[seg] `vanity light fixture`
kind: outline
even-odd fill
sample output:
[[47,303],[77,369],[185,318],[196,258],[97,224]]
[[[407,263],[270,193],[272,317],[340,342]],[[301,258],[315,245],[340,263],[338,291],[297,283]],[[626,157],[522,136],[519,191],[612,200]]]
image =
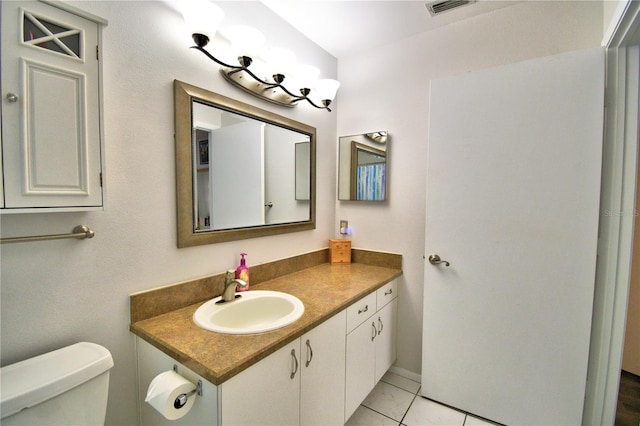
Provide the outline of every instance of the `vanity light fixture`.
[[[231,49],[238,59],[238,65],[233,65],[219,59],[209,52],[205,48],[214,36],[224,16],[223,11],[216,5],[206,0],[185,2],[184,19],[195,45],[190,47],[197,50],[221,66],[220,71],[227,81],[248,92],[265,100],[284,106],[293,107],[304,99],[314,107],[331,111],[329,106],[335,97],[340,84],[336,79],[318,79],[319,70],[313,66],[295,64],[295,55],[289,49],[275,48],[261,54],[267,60],[263,64],[257,60],[266,38],[257,30],[249,26],[241,25],[228,28],[224,34],[231,44]],[[291,87],[296,87],[300,95],[295,94]]]

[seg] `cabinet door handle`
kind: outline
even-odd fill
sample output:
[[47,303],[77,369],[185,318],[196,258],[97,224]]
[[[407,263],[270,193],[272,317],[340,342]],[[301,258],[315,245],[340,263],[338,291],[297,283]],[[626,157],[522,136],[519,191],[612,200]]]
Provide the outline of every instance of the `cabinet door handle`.
[[373,333],[371,339],[372,342],[378,334],[377,329],[375,323],[376,322],[372,322]]
[[6,98],[8,102],[13,103],[17,102],[18,100],[18,96],[13,93],[7,93]]
[[358,309],[358,314],[360,314],[368,311],[368,305],[369,304],[365,305],[365,307],[359,310]]
[[307,354],[307,359],[305,365],[305,367],[308,367],[311,362],[313,358],[313,352],[312,348],[310,344],[310,340],[308,338],[306,341],[306,345],[308,349]]
[[390,289],[383,294],[386,296],[387,296],[391,294],[392,294],[393,290],[391,287]]
[[292,349],[291,354],[293,362],[292,365],[292,371],[290,377],[292,379],[294,378],[298,370],[299,364],[298,366],[298,361],[295,353],[295,349]]
[[380,335],[380,334],[383,330],[384,326],[383,328],[383,323],[381,319],[381,317],[378,317],[379,328],[378,329],[377,334]]

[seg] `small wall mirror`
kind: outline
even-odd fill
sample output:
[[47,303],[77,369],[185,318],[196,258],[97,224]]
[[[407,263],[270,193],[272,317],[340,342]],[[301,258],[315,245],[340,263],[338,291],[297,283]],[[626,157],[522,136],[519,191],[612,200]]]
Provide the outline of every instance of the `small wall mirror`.
[[174,84],[175,107],[178,232],[178,247],[215,243],[311,229],[315,229],[315,151],[316,129],[312,127],[258,108],[176,80]]
[[387,197],[387,181],[388,167],[387,159],[389,139],[387,130],[375,132],[339,137],[339,153],[338,200],[364,201],[385,201]]

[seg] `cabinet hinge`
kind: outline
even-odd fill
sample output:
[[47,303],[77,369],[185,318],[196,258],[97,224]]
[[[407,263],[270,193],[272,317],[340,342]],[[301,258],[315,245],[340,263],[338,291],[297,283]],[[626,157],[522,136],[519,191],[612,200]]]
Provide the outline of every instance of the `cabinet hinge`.
[[100,187],[103,187],[103,175],[101,171],[100,174]]

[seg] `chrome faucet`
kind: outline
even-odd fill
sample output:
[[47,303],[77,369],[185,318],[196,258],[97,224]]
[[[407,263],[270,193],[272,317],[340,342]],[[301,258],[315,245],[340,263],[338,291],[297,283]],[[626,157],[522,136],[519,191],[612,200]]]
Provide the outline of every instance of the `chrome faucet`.
[[223,303],[232,301],[236,299],[235,292],[236,286],[245,287],[247,286],[246,282],[240,279],[235,279],[235,270],[231,269],[226,272],[224,284],[224,289],[219,303]]

